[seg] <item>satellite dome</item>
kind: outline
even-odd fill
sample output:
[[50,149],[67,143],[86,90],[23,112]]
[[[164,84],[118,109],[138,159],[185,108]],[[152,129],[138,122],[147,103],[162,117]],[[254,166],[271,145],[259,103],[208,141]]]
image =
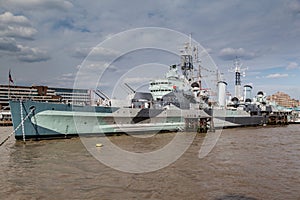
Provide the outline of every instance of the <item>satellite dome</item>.
[[256,94],[258,95],[262,95],[263,97],[264,93],[261,91],[260,91]]

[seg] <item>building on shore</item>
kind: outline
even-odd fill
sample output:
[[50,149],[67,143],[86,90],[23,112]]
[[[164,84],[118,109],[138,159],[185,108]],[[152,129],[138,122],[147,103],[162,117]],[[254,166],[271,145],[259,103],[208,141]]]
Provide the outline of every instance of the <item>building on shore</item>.
[[68,103],[76,105],[91,105],[92,99],[92,91],[87,89],[81,89],[63,88],[55,88],[51,87],[50,90],[54,90],[55,91],[55,95],[59,96],[61,98],[60,101],[64,103]]
[[91,105],[91,91],[87,89],[58,88],[45,86],[26,86],[4,85],[0,85],[0,125],[6,125],[4,124],[10,125],[11,123],[10,113],[9,100],[12,99],[29,99],[35,101],[45,102],[62,103],[68,103],[76,105]]
[[300,106],[300,101],[295,99],[293,99],[287,94],[283,92],[278,92],[272,95],[267,97],[267,100],[276,102],[279,105],[283,107],[290,108],[292,108]]

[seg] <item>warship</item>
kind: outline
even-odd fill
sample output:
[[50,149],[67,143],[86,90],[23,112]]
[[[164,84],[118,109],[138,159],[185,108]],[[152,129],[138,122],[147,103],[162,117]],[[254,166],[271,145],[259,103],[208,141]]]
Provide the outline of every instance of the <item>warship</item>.
[[211,90],[202,88],[201,66],[197,57],[197,49],[193,46],[191,42],[187,42],[181,52],[180,57],[181,61],[179,64],[171,65],[164,78],[149,81],[149,92],[135,92],[130,100],[127,104],[115,106],[111,105],[109,97],[101,95],[101,91],[97,90],[95,92],[98,96],[110,103],[103,105],[74,105],[66,103],[37,102],[35,101],[22,99],[10,101],[12,118],[16,139],[21,139],[55,137],[66,137],[76,135],[123,133],[138,133],[168,131],[181,131],[186,130],[191,127],[200,127],[204,133],[210,128],[212,130],[216,128],[261,125],[267,120],[267,116],[271,111],[265,100],[265,96],[263,92],[259,92],[256,98],[251,97],[252,86],[248,85],[244,86],[244,96],[239,95],[239,91],[241,86],[240,75],[240,68],[236,65],[235,76],[236,74],[236,96],[228,100],[226,93],[227,84],[224,80],[220,80],[215,83],[218,89],[217,101],[210,98]]

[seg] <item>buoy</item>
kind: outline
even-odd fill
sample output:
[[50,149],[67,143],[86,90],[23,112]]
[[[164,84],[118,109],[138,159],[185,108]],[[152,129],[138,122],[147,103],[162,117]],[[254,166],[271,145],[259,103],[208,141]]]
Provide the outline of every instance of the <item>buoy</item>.
[[100,143],[96,144],[96,147],[100,147],[104,146]]

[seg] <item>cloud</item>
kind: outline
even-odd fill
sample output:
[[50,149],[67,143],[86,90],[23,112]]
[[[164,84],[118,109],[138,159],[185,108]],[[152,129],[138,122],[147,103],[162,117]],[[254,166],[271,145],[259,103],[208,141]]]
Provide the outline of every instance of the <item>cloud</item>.
[[288,70],[292,69],[296,69],[300,67],[299,66],[298,63],[294,62],[290,62],[286,68]]
[[82,59],[86,57],[87,57],[87,56],[91,50],[91,48],[79,48],[77,47],[72,54],[72,56],[78,58]]
[[49,60],[50,58],[46,51],[41,50],[37,48],[33,48],[17,44],[16,40],[12,38],[0,38],[0,50],[8,55],[12,55],[16,56],[19,61],[28,62],[37,62]]
[[6,12],[1,15],[0,16],[0,21],[1,23],[10,24],[15,24],[26,25],[30,25],[30,21],[24,16],[18,15],[20,16],[16,16],[9,12]]
[[1,23],[0,28],[0,35],[2,36],[18,38],[31,39],[33,39],[33,35],[37,32],[35,29],[29,27],[15,26],[7,26],[4,28]]
[[122,81],[126,83],[136,84],[143,83],[147,82],[147,83],[152,79],[149,77],[127,77]]
[[274,73],[275,74],[270,74],[267,76],[265,77],[268,78],[279,78],[288,77],[288,74],[284,74]]
[[288,5],[289,8],[292,12],[296,14],[300,14],[300,1],[298,0],[294,0],[292,1],[291,1]]
[[60,81],[67,81],[71,82],[74,81],[74,80],[76,76],[76,74],[74,73],[64,73],[66,74],[62,74],[58,79]]
[[63,0],[10,0],[3,3],[1,3],[5,6],[11,8],[28,9],[32,10],[39,9],[47,9],[47,10],[51,9],[62,10],[62,11],[67,10],[73,7],[73,5],[71,2]]
[[85,33],[85,32],[89,33],[90,31],[89,29],[84,26],[86,25],[78,25],[74,19],[70,18],[67,17],[67,18],[57,20],[54,24],[53,23],[52,29],[57,30],[61,29],[62,30],[66,30],[66,29],[74,31],[81,32]]
[[17,60],[24,62],[36,62],[45,61],[50,59],[46,52],[37,48],[33,48],[19,44],[17,42],[14,38],[30,39],[32,40],[34,35],[37,33],[37,30],[32,27],[30,22],[27,17],[20,15],[15,15],[9,12],[6,12],[0,15],[0,35],[2,38],[0,36],[0,49],[3,52],[9,53],[8,55],[16,56]]
[[120,53],[115,50],[106,48],[100,46],[96,46],[98,47],[93,48],[91,54],[96,55],[112,56],[118,55]]
[[257,57],[256,53],[252,52],[247,52],[245,49],[241,48],[236,49],[232,48],[222,48],[219,53],[219,57],[223,59],[224,60],[232,60],[236,58],[236,57],[241,58],[247,60],[253,59],[253,58]]
[[47,53],[46,51],[41,50],[37,48],[24,47],[24,46],[19,45],[20,50],[21,50],[19,54],[17,56],[18,60],[25,62],[29,62],[29,63],[33,62],[37,62],[46,61],[50,59],[50,57]]
[[1,15],[0,16],[0,36],[6,37],[10,37],[28,39],[33,39],[33,37],[37,32],[37,30],[32,27],[30,21],[24,16],[16,16],[9,12],[6,12]]
[[72,56],[74,57],[81,58],[85,58],[88,56],[89,56],[88,59],[92,59],[93,60],[98,58],[99,59],[104,58],[102,57],[108,58],[113,57],[119,55],[119,54],[120,53],[115,50],[102,47],[98,46],[97,46],[93,48],[76,48]]
[[20,50],[16,42],[13,38],[0,38],[0,50],[8,52],[15,52],[20,51]]
[[[193,1],[193,3],[186,3],[178,0],[174,1],[168,0],[156,3],[146,2],[131,2],[113,0],[97,2],[90,0],[84,1],[62,0],[0,0],[0,15],[2,16],[0,24],[0,45],[0,65],[5,66],[15,66],[25,79],[32,80],[31,75],[27,75],[28,69],[39,70],[40,64],[22,63],[20,65],[19,61],[23,62],[38,61],[38,55],[45,58],[54,58],[42,64],[46,72],[35,79],[50,80],[67,72],[75,72],[71,67],[80,63],[78,58],[86,58],[92,47],[96,45],[115,34],[129,29],[146,26],[166,27],[186,34],[193,33],[193,38],[198,41],[205,47],[210,47],[208,51],[223,73],[227,71],[227,60],[231,60],[238,56],[252,69],[262,70],[276,66],[293,69],[293,65],[288,67],[289,63],[287,59],[299,57],[299,47],[294,43],[300,39],[299,12],[299,1],[290,0],[286,3],[268,0],[261,2],[254,1],[240,2],[233,0],[222,2],[213,2]],[[131,66],[135,66],[149,60],[160,62],[164,59],[170,64],[178,62],[176,58],[166,59],[149,55],[149,59],[145,54],[138,57],[128,54],[124,59],[116,60],[113,64],[123,71]],[[273,80],[265,77],[272,73],[289,74],[288,79],[292,78],[288,71],[263,71],[265,75],[260,74],[256,81],[272,82]],[[126,44],[114,45],[115,49],[121,52],[124,45],[137,46],[134,38],[130,40],[124,40]],[[98,66],[92,65],[86,71],[97,74],[103,70],[104,63]],[[99,49],[94,51],[96,60],[111,52]],[[185,41],[171,39],[176,53]],[[164,41],[156,40],[145,38],[149,46]],[[24,29],[12,28],[8,26],[31,28],[38,32],[31,32]],[[293,70],[294,74],[299,77],[300,70]],[[23,38],[34,39],[34,41],[28,41],[18,40]],[[34,49],[30,50],[21,49],[19,45]],[[51,52],[51,56],[47,56],[47,52],[40,50],[41,49]],[[0,74],[0,81],[6,78]],[[161,72],[153,70],[153,75]],[[117,76],[113,73],[106,76]],[[15,38],[16,42],[7,38]],[[90,33],[83,32],[86,28]],[[58,83],[54,79],[53,84]],[[245,61],[244,59],[253,59]]]

